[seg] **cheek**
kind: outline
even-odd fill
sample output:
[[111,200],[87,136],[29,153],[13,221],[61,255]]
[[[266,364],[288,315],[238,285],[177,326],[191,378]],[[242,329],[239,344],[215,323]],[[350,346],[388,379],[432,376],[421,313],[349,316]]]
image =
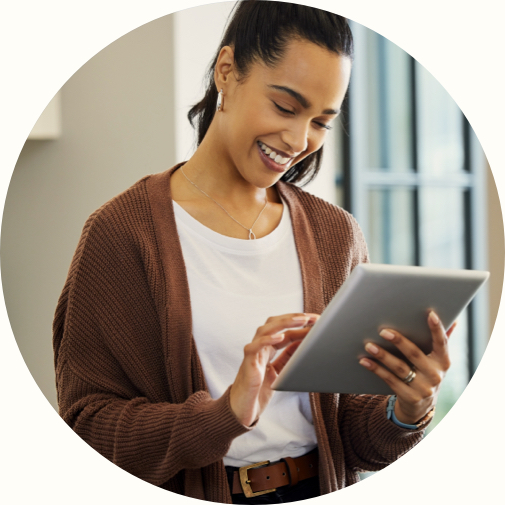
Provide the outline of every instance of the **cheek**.
[[241,129],[253,135],[262,136],[277,133],[289,127],[289,118],[284,118],[274,109],[272,104],[265,98],[260,100],[252,101],[245,103],[240,112]]

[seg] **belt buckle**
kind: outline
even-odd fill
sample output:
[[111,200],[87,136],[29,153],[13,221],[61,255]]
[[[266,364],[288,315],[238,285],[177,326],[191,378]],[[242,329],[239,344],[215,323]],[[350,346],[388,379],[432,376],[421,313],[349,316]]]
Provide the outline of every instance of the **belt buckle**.
[[276,491],[276,489],[271,489],[255,492],[253,492],[250,486],[251,482],[248,478],[248,470],[253,468],[265,466],[269,465],[271,461],[265,461],[242,467],[239,468],[239,475],[241,486],[245,496],[249,498],[257,496]]

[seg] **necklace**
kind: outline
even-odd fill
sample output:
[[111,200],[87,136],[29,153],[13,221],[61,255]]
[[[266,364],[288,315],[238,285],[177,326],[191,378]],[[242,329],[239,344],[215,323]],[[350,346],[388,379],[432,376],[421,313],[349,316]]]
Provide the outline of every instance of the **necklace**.
[[250,228],[245,226],[232,216],[228,212],[224,207],[200,188],[192,181],[188,178],[181,165],[180,169],[185,178],[196,188],[201,192],[207,197],[216,203],[229,217],[246,230],[248,231],[249,235],[249,240],[256,239],[256,235],[253,231],[253,228],[259,219],[266,208],[268,203],[267,195],[265,198],[265,204],[254,222]]

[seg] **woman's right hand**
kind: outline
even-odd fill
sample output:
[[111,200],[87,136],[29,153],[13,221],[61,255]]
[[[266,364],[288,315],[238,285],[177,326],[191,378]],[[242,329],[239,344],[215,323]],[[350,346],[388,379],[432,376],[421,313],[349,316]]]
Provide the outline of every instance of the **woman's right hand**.
[[[296,313],[270,317],[263,326],[258,328],[252,342],[244,346],[244,357],[230,392],[230,403],[233,411],[241,423],[247,426],[252,425],[264,411],[274,392],[270,387],[289,359],[315,322],[320,316],[316,314]],[[285,347],[283,352],[272,362],[271,361],[277,350]]]

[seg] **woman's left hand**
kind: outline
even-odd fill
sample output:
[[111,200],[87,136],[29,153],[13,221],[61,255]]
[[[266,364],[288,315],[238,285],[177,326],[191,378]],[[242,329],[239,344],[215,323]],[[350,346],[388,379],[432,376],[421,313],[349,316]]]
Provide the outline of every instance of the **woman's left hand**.
[[[415,367],[415,378],[407,384],[402,380],[408,377],[411,369],[407,363],[374,344],[368,343],[365,347],[366,351],[375,359],[361,358],[360,363],[385,381],[397,396],[395,407],[395,416],[400,422],[415,425],[435,406],[441,383],[450,366],[448,347],[448,339],[455,327],[456,323],[446,332],[438,317],[434,312],[430,312],[428,319],[428,324],[432,334],[433,348],[430,354],[426,355],[412,342],[396,331],[387,329],[381,331],[380,335],[386,340],[394,344],[401,352]],[[385,365],[388,370],[374,361],[376,360]]]

